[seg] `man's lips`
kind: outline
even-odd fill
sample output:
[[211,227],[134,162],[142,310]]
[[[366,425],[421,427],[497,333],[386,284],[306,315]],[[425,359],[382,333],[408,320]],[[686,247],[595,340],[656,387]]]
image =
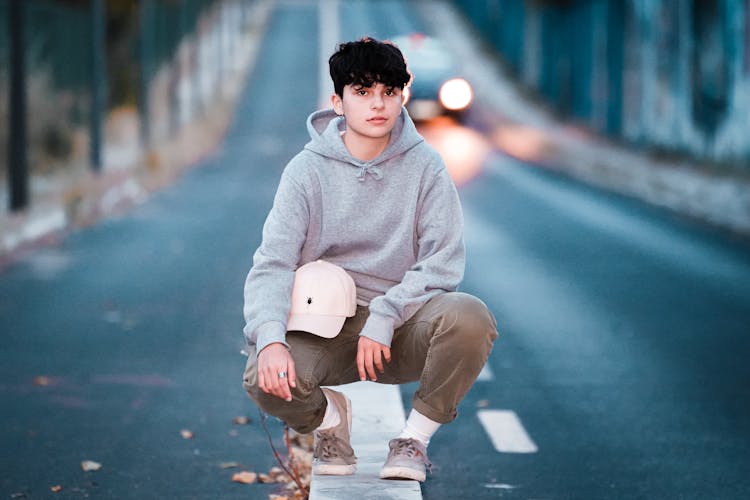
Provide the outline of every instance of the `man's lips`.
[[375,124],[383,123],[387,121],[387,118],[385,117],[378,116],[368,119],[367,121],[371,123],[377,123]]

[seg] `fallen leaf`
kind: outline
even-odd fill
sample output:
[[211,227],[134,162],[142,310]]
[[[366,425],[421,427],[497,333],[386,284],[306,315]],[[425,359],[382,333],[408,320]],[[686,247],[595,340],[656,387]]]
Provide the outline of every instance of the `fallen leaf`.
[[251,421],[250,417],[244,416],[236,416],[232,421],[233,424],[238,425],[245,425],[249,424]]
[[63,489],[61,485],[57,485],[50,487],[50,489],[53,492],[57,493],[61,491]]
[[283,474],[283,469],[277,466],[273,466],[269,471],[268,474],[273,477],[280,475],[278,474]]
[[483,400],[479,400],[476,405],[479,408],[483,408],[489,406],[489,400],[485,399],[481,399]]
[[288,496],[284,495],[270,494],[269,496],[269,500],[290,500],[290,498]]
[[283,469],[279,467],[272,467],[269,471],[268,475],[269,475],[272,481],[279,483],[285,483],[289,481],[289,477],[288,477]]
[[236,473],[232,476],[232,481],[241,483],[246,484],[251,484],[255,482],[257,478],[257,474],[253,472],[247,471],[244,471]]
[[182,438],[187,439],[191,439],[194,437],[194,433],[191,431],[187,429],[182,429],[180,432]]
[[293,446],[291,451],[292,451],[293,458],[302,464],[311,465],[313,452],[303,449],[299,447]]
[[99,463],[94,461],[88,460],[86,460],[81,462],[81,467],[83,471],[95,471],[99,470],[102,466],[103,465]]
[[258,475],[258,478],[259,482],[264,483],[269,483],[274,482],[276,481],[272,480],[270,476],[266,474],[262,473]]
[[220,468],[224,469],[233,468],[239,467],[241,465],[237,462],[224,462],[220,464]]
[[51,380],[48,377],[44,376],[38,376],[33,379],[33,384],[37,386],[48,386],[51,384]]

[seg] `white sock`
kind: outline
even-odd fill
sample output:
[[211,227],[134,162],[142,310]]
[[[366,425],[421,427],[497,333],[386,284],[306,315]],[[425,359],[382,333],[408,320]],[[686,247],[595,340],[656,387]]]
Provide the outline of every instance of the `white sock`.
[[318,429],[327,429],[332,428],[338,425],[341,420],[336,406],[330,398],[326,394],[327,406],[324,416],[323,420]]
[[437,431],[441,424],[432,420],[413,409],[412,409],[406,422],[406,425],[399,438],[412,438],[420,441],[426,448],[433,434]]

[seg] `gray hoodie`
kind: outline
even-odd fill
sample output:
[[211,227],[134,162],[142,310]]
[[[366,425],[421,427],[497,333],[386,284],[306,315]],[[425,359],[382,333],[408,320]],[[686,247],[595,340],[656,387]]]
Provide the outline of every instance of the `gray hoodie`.
[[435,295],[457,289],[464,272],[463,220],[458,194],[439,154],[422,139],[405,109],[398,119],[385,150],[373,160],[364,163],[351,156],[341,138],[346,122],[331,110],[313,112],[306,124],[312,140],[289,163],[283,171],[272,208],[263,227],[262,242],[256,253],[244,287],[245,338],[259,351],[272,342],[285,343],[286,326],[295,268],[319,258],[340,266],[351,275],[356,284],[358,305],[369,305],[370,314],[361,334],[390,347],[394,330],[402,325],[425,303]]

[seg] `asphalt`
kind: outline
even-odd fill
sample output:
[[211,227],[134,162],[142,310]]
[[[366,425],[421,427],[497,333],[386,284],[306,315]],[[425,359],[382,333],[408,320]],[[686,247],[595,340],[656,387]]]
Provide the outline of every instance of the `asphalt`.
[[[749,495],[750,394],[747,389],[750,311],[750,248],[743,239],[675,211],[649,204],[516,159],[496,147],[486,125],[496,117],[488,106],[462,124],[441,122],[423,131],[430,138],[470,133],[484,153],[459,188],[466,216],[467,270],[463,289],[484,299],[498,320],[501,336],[487,364],[492,375],[476,383],[459,409],[459,419],[436,433],[429,450],[434,472],[422,487],[423,498],[743,498]],[[242,391],[242,285],[283,165],[307,141],[304,120],[317,103],[318,46],[318,12],[313,3],[280,1],[266,25],[256,61],[223,142],[208,157],[145,202],[58,241],[19,253],[0,275],[0,381],[1,461],[0,496],[23,498],[266,498],[276,486],[235,484],[222,464],[236,461],[242,469],[264,472],[275,464],[255,410]],[[430,30],[434,20],[408,2],[341,3],[341,37],[409,29]],[[538,447],[537,453],[500,453],[477,417],[480,410],[513,410]],[[401,388],[402,405],[409,410],[414,384]],[[84,459],[103,464],[98,471],[82,471]],[[270,420],[271,435],[280,443],[281,425]],[[232,423],[236,416],[250,416],[248,426]]]
[[[0,366],[2,393],[2,497],[18,494],[31,498],[47,498],[53,485],[63,486],[59,496],[73,498],[266,498],[273,486],[255,485],[251,488],[231,482],[232,469],[220,469],[220,463],[237,462],[250,471],[267,471],[275,462],[258,422],[258,414],[242,389],[242,288],[281,169],[289,157],[289,147],[305,143],[304,121],[315,100],[317,89],[307,84],[283,93],[283,106],[268,97],[272,82],[287,81],[287,76],[317,72],[316,50],[306,40],[316,32],[315,6],[296,8],[294,16],[279,14],[271,18],[256,67],[236,108],[235,119],[222,144],[209,158],[174,183],[131,211],[70,235],[58,245],[34,251],[3,272],[0,288],[3,343]],[[98,472],[83,472],[79,464],[86,459],[103,464]],[[246,427],[232,424],[233,418],[246,415],[255,421]],[[274,438],[281,439],[280,426],[270,423]],[[182,439],[181,429],[193,431],[194,439]]]

